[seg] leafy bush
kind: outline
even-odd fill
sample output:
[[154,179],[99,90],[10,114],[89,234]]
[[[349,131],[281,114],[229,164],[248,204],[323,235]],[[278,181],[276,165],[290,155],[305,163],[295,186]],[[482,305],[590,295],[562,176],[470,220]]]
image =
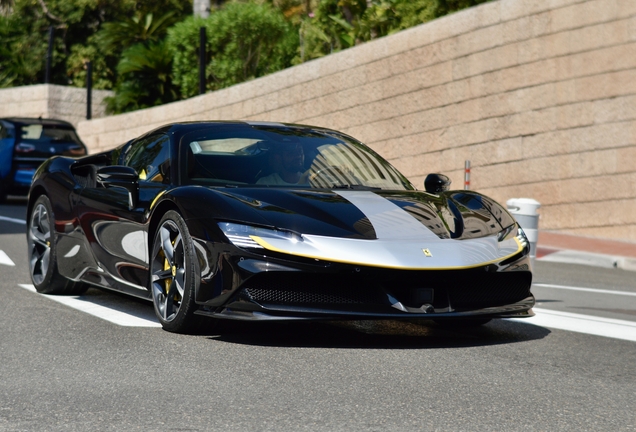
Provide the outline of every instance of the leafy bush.
[[172,81],[172,58],[165,39],[156,43],[136,44],[125,50],[117,67],[119,76],[114,96],[106,98],[107,111],[111,113],[120,113],[160,105],[178,100],[178,90]]
[[489,0],[321,0],[315,10],[315,14],[304,19],[300,28],[300,52],[301,62],[337,51],[423,23],[464,8],[485,2]]
[[206,19],[191,17],[171,28],[168,32],[168,42],[174,58],[173,69],[174,81],[179,87],[183,97],[190,97],[198,94],[198,66],[199,28],[205,26],[207,39],[206,52],[206,90],[214,90],[226,87],[280,70],[291,65],[298,46],[298,34],[295,28],[287,22],[281,12],[266,4],[242,3],[228,3],[222,9],[215,11]]

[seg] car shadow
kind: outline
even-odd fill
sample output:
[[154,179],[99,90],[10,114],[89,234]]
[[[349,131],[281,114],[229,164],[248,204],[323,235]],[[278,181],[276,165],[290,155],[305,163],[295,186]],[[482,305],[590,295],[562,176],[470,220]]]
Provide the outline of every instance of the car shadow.
[[484,326],[468,328],[447,328],[428,321],[407,321],[388,320],[384,321],[326,321],[300,322],[296,321],[282,322],[231,322],[221,321],[215,329],[205,334],[209,339],[221,342],[260,346],[318,348],[353,348],[398,349],[458,348],[516,343],[541,339],[552,333],[548,329],[534,325],[510,320],[494,320]]

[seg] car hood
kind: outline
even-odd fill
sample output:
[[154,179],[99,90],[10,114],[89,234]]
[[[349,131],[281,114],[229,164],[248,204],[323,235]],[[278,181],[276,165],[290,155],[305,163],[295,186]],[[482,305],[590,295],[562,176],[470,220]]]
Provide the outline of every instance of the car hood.
[[221,192],[234,210],[230,218],[236,222],[253,223],[291,230],[297,233],[356,239],[409,239],[419,236],[427,238],[434,236],[440,239],[463,239],[478,238],[493,235],[515,223],[508,212],[492,200],[480,194],[467,191],[457,191],[436,195],[415,191],[353,190],[303,190],[254,188],[250,189],[226,189]]
[[480,194],[468,191],[452,191],[437,195],[416,191],[352,190],[321,190],[269,188],[211,189],[209,211],[202,207],[200,203],[207,201],[203,196],[190,198],[198,203],[196,212],[200,215],[214,213],[216,220],[279,230],[291,231],[300,234],[292,239],[269,234],[267,229],[249,236],[258,246],[270,251],[320,260],[399,269],[446,269],[471,268],[502,261],[521,252],[525,246],[517,237],[508,237],[501,242],[496,234],[516,223],[508,212],[492,200]]

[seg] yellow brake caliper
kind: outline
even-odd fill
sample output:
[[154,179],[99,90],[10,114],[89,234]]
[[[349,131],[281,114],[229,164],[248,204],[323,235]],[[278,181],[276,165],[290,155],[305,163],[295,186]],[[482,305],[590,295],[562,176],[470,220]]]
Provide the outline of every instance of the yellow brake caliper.
[[[164,261],[163,270],[167,270],[170,269],[171,271],[172,276],[172,280],[174,280],[176,276],[176,270],[177,270],[176,266],[171,266],[164,253]],[[171,281],[169,278],[164,281],[164,285],[165,295],[168,295]],[[175,298],[172,300],[180,300],[180,299],[176,297],[180,294],[177,293],[179,292],[175,293]],[[174,246],[174,242],[171,242],[173,246]]]

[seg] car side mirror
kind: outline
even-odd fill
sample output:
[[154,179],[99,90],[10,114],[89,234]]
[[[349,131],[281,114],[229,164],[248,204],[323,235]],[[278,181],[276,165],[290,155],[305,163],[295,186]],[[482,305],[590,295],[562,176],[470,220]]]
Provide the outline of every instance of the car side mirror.
[[128,204],[130,209],[134,208],[137,202],[139,193],[138,174],[133,168],[126,166],[106,166],[98,169],[96,175],[97,184],[105,188],[122,188],[127,190],[129,198]]
[[438,194],[445,191],[449,190],[451,181],[448,177],[442,174],[438,174],[432,173],[433,174],[428,174],[424,182],[425,191],[431,194]]

